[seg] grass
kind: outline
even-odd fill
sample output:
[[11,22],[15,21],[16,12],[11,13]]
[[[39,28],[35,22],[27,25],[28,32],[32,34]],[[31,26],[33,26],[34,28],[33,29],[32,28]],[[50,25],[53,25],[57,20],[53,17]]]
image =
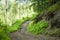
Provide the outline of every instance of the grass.
[[21,25],[21,24],[28,19],[30,18],[24,18],[19,20],[18,20],[14,22],[10,27],[9,25],[2,23],[4,22],[0,22],[0,40],[10,40],[9,35],[8,37],[9,33],[19,30],[17,29],[22,26]]
[[3,30],[3,32],[0,28],[1,32],[0,30],[0,40],[10,40],[10,38],[9,38],[7,33]]
[[18,30],[18,29],[24,20],[18,20],[14,23],[13,24],[13,25],[6,27],[8,28],[8,32],[12,32]]
[[0,40],[10,40],[9,36],[8,38],[7,26],[7,25],[2,23],[1,21],[0,24]]
[[23,22],[29,19],[30,18],[22,18],[24,19],[20,19],[16,21],[10,26],[7,27],[8,29],[9,34],[11,32],[17,31],[21,26]]
[[48,22],[45,22],[41,21],[36,24],[33,24],[33,21],[31,21],[28,26],[26,30],[28,31],[26,32],[30,32],[34,34],[39,34],[44,32],[44,31],[48,26]]

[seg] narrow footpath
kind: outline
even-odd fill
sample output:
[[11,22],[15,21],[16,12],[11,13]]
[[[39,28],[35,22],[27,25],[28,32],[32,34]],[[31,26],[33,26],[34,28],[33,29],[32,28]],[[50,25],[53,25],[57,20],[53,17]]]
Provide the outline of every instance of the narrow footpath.
[[25,31],[27,30],[25,30],[27,26],[30,21],[27,21],[25,22],[21,25],[21,28],[20,28],[15,32],[10,33],[9,35],[11,39],[12,40],[60,40],[60,37],[52,37],[41,35],[36,35],[38,36],[30,34]]

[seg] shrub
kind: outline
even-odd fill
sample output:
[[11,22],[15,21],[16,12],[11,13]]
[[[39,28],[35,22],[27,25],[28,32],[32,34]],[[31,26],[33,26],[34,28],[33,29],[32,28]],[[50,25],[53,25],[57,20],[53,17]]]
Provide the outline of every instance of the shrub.
[[30,18],[25,18],[17,20],[12,24],[13,25],[6,27],[8,28],[8,32],[13,32],[18,30],[21,26],[23,22],[29,19]]
[[34,34],[39,34],[44,32],[44,31],[48,26],[48,22],[45,22],[41,21],[36,24],[33,24],[33,21],[31,21],[28,26],[27,28],[27,32],[30,32]]

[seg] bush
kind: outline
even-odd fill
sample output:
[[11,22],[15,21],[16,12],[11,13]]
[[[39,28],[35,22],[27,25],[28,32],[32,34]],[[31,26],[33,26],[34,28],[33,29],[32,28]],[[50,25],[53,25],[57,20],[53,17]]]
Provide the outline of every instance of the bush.
[[2,23],[4,22],[0,22],[0,40],[10,40],[8,36],[7,27],[7,25],[5,24]]
[[36,24],[33,24],[33,21],[31,21],[28,26],[27,28],[27,32],[30,32],[34,34],[39,34],[44,32],[44,31],[48,26],[48,22],[45,22],[41,21]]
[[22,20],[18,20],[16,21],[15,21],[12,25],[8,27],[8,32],[12,32],[18,30],[18,29],[22,23],[24,21]]

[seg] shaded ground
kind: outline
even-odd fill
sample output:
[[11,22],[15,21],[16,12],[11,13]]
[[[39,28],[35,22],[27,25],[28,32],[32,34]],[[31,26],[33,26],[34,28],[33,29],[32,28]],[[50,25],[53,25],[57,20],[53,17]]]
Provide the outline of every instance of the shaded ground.
[[27,21],[23,23],[20,29],[19,28],[16,32],[10,33],[9,37],[10,35],[11,40],[60,40],[60,37],[52,37],[41,35],[37,35],[37,36],[27,33],[25,29],[29,22],[30,21]]

